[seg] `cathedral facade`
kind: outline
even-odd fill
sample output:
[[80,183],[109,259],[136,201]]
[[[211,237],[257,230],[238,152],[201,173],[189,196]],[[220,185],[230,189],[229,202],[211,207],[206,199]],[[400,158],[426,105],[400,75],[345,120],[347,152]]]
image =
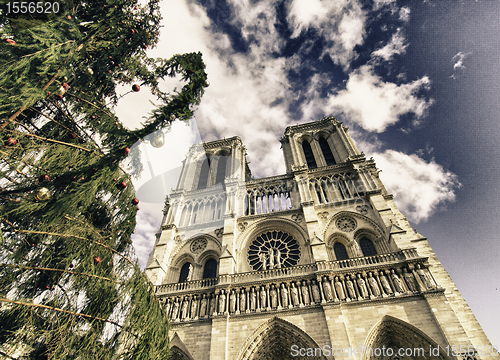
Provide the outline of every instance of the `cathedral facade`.
[[497,355],[470,309],[424,237],[412,229],[406,218],[398,209],[380,179],[373,159],[368,160],[357,148],[344,125],[334,118],[326,117],[319,121],[287,127],[281,141],[286,169],[286,174],[254,180],[246,159],[246,149],[238,137],[194,145],[187,154],[176,189],[167,198],[163,212],[163,220],[145,270],[171,318],[171,343],[173,359],[341,359],[431,359],[480,359]]

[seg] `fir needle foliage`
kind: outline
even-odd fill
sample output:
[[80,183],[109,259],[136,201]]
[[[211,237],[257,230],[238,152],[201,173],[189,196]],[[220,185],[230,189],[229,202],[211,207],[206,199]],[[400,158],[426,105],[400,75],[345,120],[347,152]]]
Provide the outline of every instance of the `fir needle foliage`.
[[[177,55],[168,60],[148,58],[144,50],[158,43],[160,17],[158,0],[151,0],[143,7],[134,0],[61,1],[63,12],[40,19],[13,18],[0,11],[0,329],[0,358],[15,359],[166,359],[169,351],[167,314],[155,297],[153,287],[137,264],[130,238],[135,228],[136,208],[130,176],[142,172],[140,154],[136,146],[130,154],[125,150],[156,131],[166,128],[174,120],[189,120],[207,85],[205,66],[199,53]],[[121,84],[136,84],[151,91],[159,103],[141,129],[129,130],[122,126],[113,109],[119,98],[115,88]],[[160,90],[161,79],[179,75],[185,83],[181,90],[167,93]],[[125,157],[130,169],[123,170]],[[127,97],[135,96],[131,89]]]

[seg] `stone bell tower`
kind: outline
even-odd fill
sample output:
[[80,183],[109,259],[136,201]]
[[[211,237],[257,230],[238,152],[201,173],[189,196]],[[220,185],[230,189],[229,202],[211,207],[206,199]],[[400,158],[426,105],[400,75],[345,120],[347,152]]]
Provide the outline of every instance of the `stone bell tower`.
[[192,147],[186,157],[177,187],[166,200],[163,220],[145,271],[156,287],[156,292],[171,316],[171,343],[173,359],[368,359],[432,359],[482,359],[496,354],[473,314],[423,236],[414,231],[381,182],[374,160],[368,160],[357,148],[344,125],[334,118],[326,117],[319,121],[287,127],[281,141],[286,168],[286,174],[253,180],[245,157],[246,151],[239,137],[199,144]]

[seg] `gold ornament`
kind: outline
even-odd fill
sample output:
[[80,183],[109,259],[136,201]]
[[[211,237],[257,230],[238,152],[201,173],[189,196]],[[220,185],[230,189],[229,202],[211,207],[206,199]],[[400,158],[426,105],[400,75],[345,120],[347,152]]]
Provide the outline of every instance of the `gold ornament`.
[[152,138],[150,142],[151,144],[154,148],[158,148],[162,147],[165,143],[165,138],[163,132],[159,131],[158,131],[154,133]]
[[34,197],[36,201],[45,201],[50,199],[51,195],[49,189],[48,189],[44,187],[37,189],[34,193]]
[[66,89],[62,86],[60,86],[58,90],[55,93],[55,95],[61,96],[62,97],[66,91]]

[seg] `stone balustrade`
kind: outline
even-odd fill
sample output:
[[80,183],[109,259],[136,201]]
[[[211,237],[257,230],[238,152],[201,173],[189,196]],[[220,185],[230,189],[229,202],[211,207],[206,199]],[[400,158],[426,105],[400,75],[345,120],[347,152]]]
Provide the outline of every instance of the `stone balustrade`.
[[396,252],[365,257],[361,257],[342,260],[315,263],[282,268],[225,275],[221,275],[217,278],[190,281],[178,283],[160,285],[155,288],[158,295],[182,292],[189,292],[211,288],[218,286],[237,284],[243,284],[255,282],[266,282],[276,279],[283,279],[311,275],[317,272],[326,272],[330,271],[342,273],[348,270],[363,268],[377,268],[383,265],[420,258],[414,247]]
[[317,273],[299,278],[280,279],[263,283],[250,283],[244,284],[238,283],[233,287],[230,283],[223,286],[219,283],[217,288],[191,294],[180,294],[169,296],[159,296],[173,322],[180,322],[201,320],[219,316],[226,316],[249,315],[256,313],[278,311],[325,305],[329,303],[346,303],[376,300],[391,297],[407,296],[435,290],[439,287],[428,268],[423,263],[423,259],[416,262],[392,264],[381,269],[351,269],[340,272],[324,273]]

